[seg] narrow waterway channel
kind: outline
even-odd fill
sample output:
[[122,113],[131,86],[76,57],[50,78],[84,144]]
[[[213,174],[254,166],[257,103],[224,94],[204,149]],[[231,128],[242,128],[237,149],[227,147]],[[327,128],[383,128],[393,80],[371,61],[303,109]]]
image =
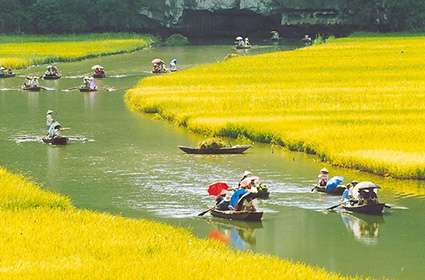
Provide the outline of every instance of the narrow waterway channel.
[[[26,73],[42,74],[45,68],[35,67],[20,73],[21,77],[0,81],[0,165],[30,177],[50,190],[68,195],[76,206],[136,218],[148,218],[188,228],[201,238],[215,238],[239,250],[251,250],[323,267],[343,274],[404,279],[421,279],[425,272],[425,183],[418,181],[402,181],[386,179],[354,171],[331,168],[331,174],[345,176],[347,181],[353,179],[374,181],[383,186],[380,199],[394,206],[382,217],[372,217],[335,212],[327,213],[321,210],[337,203],[337,198],[309,192],[322,165],[314,157],[277,150],[272,153],[270,146],[257,144],[246,155],[228,156],[191,156],[183,154],[177,149],[177,145],[194,145],[202,138],[160,120],[130,112],[123,101],[124,91],[149,74],[150,61],[157,56],[169,60],[175,56],[184,68],[203,63],[218,61],[232,51],[228,46],[189,46],[191,47],[150,49],[134,53],[59,65],[65,77],[58,81],[41,81],[42,85],[53,90],[31,93],[18,90]],[[266,212],[262,224],[235,223],[209,217],[201,218],[196,216],[212,203],[206,192],[206,185],[219,179],[235,183],[245,169],[259,176],[271,189],[271,199],[259,202],[259,207]],[[48,109],[55,110],[57,119],[65,126],[73,128],[67,133],[75,139],[67,147],[51,147],[35,140],[44,133],[45,114]],[[83,74],[88,73],[93,64],[104,64],[110,77],[99,82],[100,87],[111,91],[102,90],[97,93],[80,93],[75,90],[65,90],[79,86]],[[272,50],[262,47],[259,52]]]

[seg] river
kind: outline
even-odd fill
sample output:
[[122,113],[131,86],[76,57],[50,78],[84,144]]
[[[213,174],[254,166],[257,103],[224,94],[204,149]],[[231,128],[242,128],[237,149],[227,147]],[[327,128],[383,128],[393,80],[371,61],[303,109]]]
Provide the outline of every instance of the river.
[[[322,210],[337,203],[338,198],[310,192],[311,187],[322,165],[315,157],[271,148],[267,145],[257,144],[246,155],[224,156],[188,156],[177,150],[177,145],[195,145],[202,137],[148,116],[130,112],[122,100],[124,92],[142,78],[150,75],[150,61],[157,56],[168,61],[175,56],[183,68],[222,59],[231,49],[226,46],[192,46],[185,47],[151,49],[123,55],[106,57],[59,65],[65,77],[58,81],[41,81],[42,85],[52,90],[35,93],[18,91],[26,73],[42,74],[44,67],[34,67],[24,71],[15,79],[0,80],[0,165],[28,176],[49,190],[68,195],[76,206],[136,218],[147,218],[187,228],[200,238],[214,238],[238,250],[250,250],[323,267],[328,270],[348,275],[359,275],[400,279],[421,279],[425,272],[425,183],[418,181],[402,181],[382,178],[359,172],[329,167],[331,174],[344,176],[348,182],[353,179],[374,181],[383,186],[380,196],[382,200],[393,206],[382,218],[335,212],[328,213]],[[212,201],[207,195],[206,186],[214,181],[223,180],[234,184],[246,169],[259,176],[271,188],[271,200],[259,201],[259,208],[265,211],[263,224],[236,223],[209,217],[197,217],[198,213],[208,208]],[[36,139],[44,133],[45,114],[48,109],[55,110],[57,119],[65,126],[72,129],[66,134],[73,137],[71,144],[65,147],[55,147],[42,144]],[[96,93],[83,93],[70,89],[81,84],[81,75],[89,72],[92,64],[103,64],[110,78],[99,80],[100,91]],[[271,50],[263,47],[258,52]]]

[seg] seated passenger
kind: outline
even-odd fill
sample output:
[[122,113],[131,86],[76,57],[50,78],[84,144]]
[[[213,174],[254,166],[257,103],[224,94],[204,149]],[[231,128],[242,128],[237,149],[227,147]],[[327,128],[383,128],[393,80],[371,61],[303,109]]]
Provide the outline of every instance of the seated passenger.
[[226,195],[226,191],[224,191],[218,196],[217,196],[216,200],[216,204],[215,208],[218,210],[224,211],[229,210],[230,201],[228,196]]

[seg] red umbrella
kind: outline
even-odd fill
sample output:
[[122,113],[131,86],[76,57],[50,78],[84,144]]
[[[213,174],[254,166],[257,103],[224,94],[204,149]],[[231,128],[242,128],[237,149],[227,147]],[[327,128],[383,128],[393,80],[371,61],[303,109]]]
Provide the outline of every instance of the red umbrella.
[[215,240],[223,243],[227,245],[228,243],[229,245],[230,237],[216,229],[212,231],[208,234],[208,239],[213,240]]
[[223,191],[224,190],[228,190],[229,188],[229,187],[226,183],[222,182],[218,182],[213,184],[209,186],[208,187],[208,191],[209,195],[214,196],[219,196]]

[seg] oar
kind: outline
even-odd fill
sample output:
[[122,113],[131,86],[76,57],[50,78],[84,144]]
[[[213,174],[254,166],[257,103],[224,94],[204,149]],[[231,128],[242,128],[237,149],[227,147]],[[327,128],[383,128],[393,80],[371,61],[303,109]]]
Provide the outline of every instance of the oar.
[[342,205],[342,203],[337,204],[339,205],[335,205],[326,209],[328,211],[332,210]]
[[63,91],[69,91],[78,89],[81,87],[74,87],[72,88],[66,89]]
[[318,185],[314,185],[314,186],[311,191],[312,192],[316,190],[317,186]]
[[390,205],[384,204],[384,207],[387,208],[391,209],[392,207]]
[[216,207],[213,207],[209,209],[197,215],[199,216],[203,216],[215,208]]

